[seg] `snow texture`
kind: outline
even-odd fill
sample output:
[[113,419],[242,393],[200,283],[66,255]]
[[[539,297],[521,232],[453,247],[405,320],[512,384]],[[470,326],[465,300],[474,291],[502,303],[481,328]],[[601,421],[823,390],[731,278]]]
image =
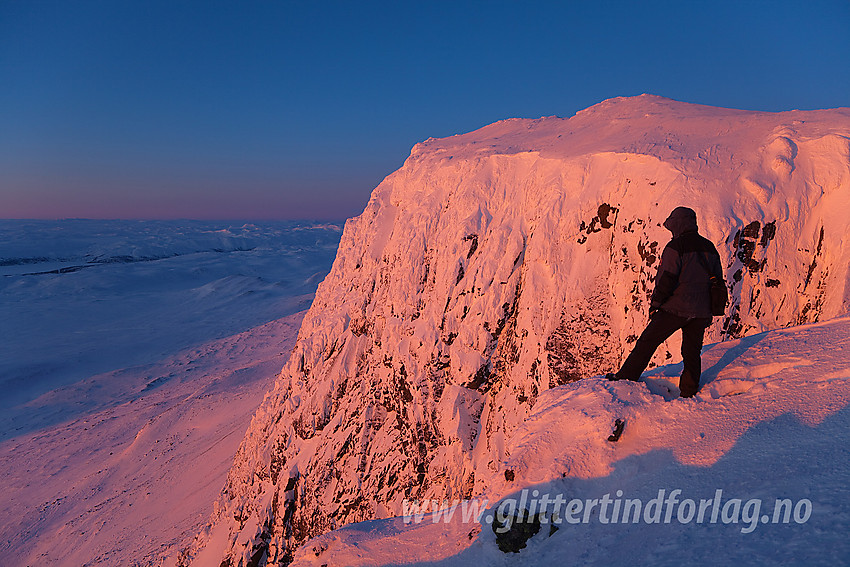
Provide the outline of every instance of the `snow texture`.
[[243,224],[183,221],[0,221],[0,296],[2,336],[0,359],[0,565],[175,565],[179,554],[205,524],[250,419],[292,349],[304,312],[318,283],[329,270],[342,228],[302,222]]
[[[503,465],[514,474],[513,482],[493,473],[484,496],[490,503],[480,520],[463,521],[462,510],[456,510],[448,522],[438,515],[425,515],[419,524],[393,518],[353,524],[311,540],[298,550],[294,566],[344,565],[348,566],[411,565],[462,567],[577,565],[844,565],[850,560],[850,499],[847,436],[850,426],[850,356],[850,318],[762,333],[712,346],[705,353],[707,387],[693,401],[653,394],[647,386],[681,370],[681,365],[661,366],[644,379],[648,383],[610,382],[598,376],[547,390],[509,444],[510,457]],[[546,523],[518,554],[499,551],[490,522],[503,498],[520,499],[522,490],[583,500],[609,498],[652,500],[660,491],[682,490],[679,499],[708,500],[722,489],[721,502],[761,500],[755,527],[739,514],[737,523],[709,520],[680,522],[677,509],[668,523],[648,524],[643,520],[601,523],[597,509],[588,523],[568,524],[563,518],[554,534]],[[803,523],[765,521],[764,515],[771,516],[776,498],[812,501],[811,517]],[[617,444],[605,441],[616,418],[624,418],[628,426]],[[604,517],[614,519],[612,504]]]
[[[305,318],[293,353],[255,417],[238,452],[212,521],[189,550],[189,559],[214,548],[216,560],[237,567],[284,561],[307,539],[349,523],[399,515],[405,498],[463,498],[485,493],[517,455],[512,451],[530,416],[551,398],[551,389],[616,368],[646,323],[648,294],[668,234],[660,225],[674,207],[686,204],[697,211],[701,232],[718,246],[733,304],[708,332],[708,342],[735,340],[773,329],[832,319],[848,312],[850,169],[850,109],[769,113],[712,108],[646,95],[604,101],[569,118],[509,119],[467,134],[418,143],[403,166],[376,187],[362,215],[347,222],[336,259]],[[658,351],[653,364],[676,363],[679,346],[676,337]],[[579,387],[589,403],[600,395],[590,381]],[[746,386],[731,382],[715,386],[718,397]]]
[[[59,388],[70,387],[91,376],[136,365],[151,363],[208,340],[220,339],[307,308],[319,281],[326,275],[340,238],[339,226],[292,222],[240,224],[200,221],[95,221],[91,220],[33,221],[1,220],[0,225],[0,301],[2,305],[0,353],[0,439],[53,424],[72,414],[101,407],[99,399],[111,403],[125,386],[116,380],[116,388],[108,392],[93,390],[67,404],[50,393]],[[43,395],[53,396],[53,400],[39,399]]]

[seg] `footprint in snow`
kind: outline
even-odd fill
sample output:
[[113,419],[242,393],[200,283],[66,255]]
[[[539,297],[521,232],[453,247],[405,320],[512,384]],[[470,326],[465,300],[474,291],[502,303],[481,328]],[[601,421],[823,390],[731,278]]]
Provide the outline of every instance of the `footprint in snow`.
[[680,392],[678,387],[664,377],[643,377],[640,381],[646,383],[647,387],[652,394],[662,396],[667,401],[671,401],[679,397]]
[[726,379],[728,380],[714,381],[709,386],[709,392],[712,398],[716,399],[722,397],[742,394],[750,390],[755,384],[755,382],[746,380]]

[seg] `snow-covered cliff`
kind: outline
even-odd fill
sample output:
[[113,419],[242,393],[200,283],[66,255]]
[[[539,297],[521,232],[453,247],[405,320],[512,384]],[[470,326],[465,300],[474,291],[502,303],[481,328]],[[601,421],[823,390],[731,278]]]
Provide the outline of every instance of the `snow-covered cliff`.
[[[309,540],[296,551],[292,567],[387,567],[392,566],[467,567],[634,566],[797,565],[831,567],[850,564],[850,490],[850,449],[846,441],[850,432],[850,317],[769,331],[713,345],[703,353],[708,383],[694,399],[677,399],[663,387],[682,367],[676,363],[649,370],[641,383],[609,382],[599,375],[542,392],[530,415],[508,442],[510,480],[494,473],[487,491],[479,498],[447,508],[439,501],[406,517],[392,517],[351,524]],[[499,518],[510,517],[524,502],[529,514],[506,535]],[[652,516],[652,502],[661,489],[670,499],[663,516]],[[625,432],[616,444],[607,440],[618,417],[626,421]],[[643,503],[642,514],[624,514],[625,502],[635,498]],[[695,504],[707,502],[726,513],[698,515]],[[784,515],[779,500],[798,510],[797,516]],[[577,500],[584,506],[578,513],[568,506]]]
[[[728,315],[709,329],[709,342],[836,316],[850,311],[850,214],[850,109],[769,113],[721,109],[645,95],[604,101],[569,118],[509,119],[464,135],[428,140],[414,147],[404,166],[377,186],[363,214],[347,223],[334,265],[304,320],[296,348],[255,417],[240,448],[208,530],[198,538],[186,558],[195,564],[258,565],[286,560],[294,544],[350,522],[399,514],[404,498],[465,498],[485,491],[487,479],[505,470],[507,442],[526,419],[540,394],[551,387],[616,368],[646,323],[648,291],[669,233],[659,225],[674,207],[684,204],[697,210],[701,232],[716,244],[724,260],[732,302]],[[656,362],[676,360],[679,345],[674,338],[656,355]]]

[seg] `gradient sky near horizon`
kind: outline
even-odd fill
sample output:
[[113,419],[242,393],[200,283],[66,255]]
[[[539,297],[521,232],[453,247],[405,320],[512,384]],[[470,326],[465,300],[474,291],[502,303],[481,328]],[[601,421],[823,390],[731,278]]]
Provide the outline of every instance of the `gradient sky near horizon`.
[[339,219],[360,214],[374,186],[402,164],[415,142],[469,131],[508,117],[567,116],[607,98],[651,93],[684,101],[726,107],[772,111],[850,106],[850,4],[847,0],[765,1],[410,2],[210,1],[72,1],[0,0],[0,218],[70,218]]

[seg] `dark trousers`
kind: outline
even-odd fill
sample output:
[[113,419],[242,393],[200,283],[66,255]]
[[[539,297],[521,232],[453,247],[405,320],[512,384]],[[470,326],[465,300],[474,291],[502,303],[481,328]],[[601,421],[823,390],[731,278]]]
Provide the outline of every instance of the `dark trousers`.
[[698,391],[701,371],[701,351],[703,344],[705,330],[711,324],[711,318],[685,318],[659,309],[651,318],[649,323],[637,341],[632,351],[621,368],[616,374],[619,379],[638,380],[658,347],[677,330],[682,329],[681,352],[684,366],[680,381],[680,390],[683,397],[693,396]]

